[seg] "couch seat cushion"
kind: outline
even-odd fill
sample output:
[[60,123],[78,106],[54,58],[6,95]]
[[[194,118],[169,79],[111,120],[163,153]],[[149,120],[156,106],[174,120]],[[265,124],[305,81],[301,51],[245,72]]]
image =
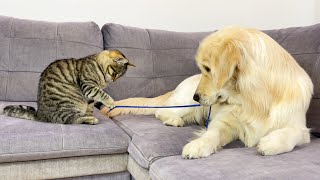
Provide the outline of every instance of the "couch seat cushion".
[[179,156],[175,156],[164,158],[153,163],[150,168],[150,175],[153,180],[178,180],[182,179],[186,180],[197,179],[207,180],[218,179],[296,179],[319,179],[320,175],[320,139],[315,139],[310,142],[312,143],[301,147],[295,148],[293,152],[283,154],[274,156],[262,156],[253,148],[248,148],[226,149],[219,152],[206,158],[191,160],[186,160]]
[[[76,156],[110,154],[123,153],[127,152],[128,145],[130,141],[130,137],[112,121],[101,114],[95,109],[94,114],[101,122],[97,125],[87,125],[83,124],[79,125],[68,125],[45,123],[21,119],[9,117],[0,114],[0,137],[0,162],[9,162],[35,160]],[[5,105],[12,104],[35,105],[35,103],[4,102],[0,102],[0,109],[2,110]]]
[[[171,156],[180,155],[185,144],[194,137],[193,132],[200,129],[200,126],[194,125],[183,127],[175,127],[163,125],[161,121],[154,118],[154,116],[128,115],[121,116],[115,117],[114,121],[122,128],[131,136],[132,140],[129,145],[128,151],[138,164],[145,168],[149,168],[151,164],[158,159],[165,157]],[[242,143],[236,142],[229,145],[228,147],[242,147]]]

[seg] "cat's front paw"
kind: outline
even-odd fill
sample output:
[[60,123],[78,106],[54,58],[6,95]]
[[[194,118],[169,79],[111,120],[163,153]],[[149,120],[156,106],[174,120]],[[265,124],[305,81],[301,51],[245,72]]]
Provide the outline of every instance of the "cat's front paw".
[[110,99],[106,101],[101,102],[107,107],[105,108],[111,109],[115,108],[115,104],[113,100],[111,99]]
[[116,107],[114,103],[105,105],[106,107],[110,109],[114,109]]
[[90,118],[92,119],[89,119],[86,121],[84,123],[92,125],[97,125],[99,122],[99,120],[95,118]]

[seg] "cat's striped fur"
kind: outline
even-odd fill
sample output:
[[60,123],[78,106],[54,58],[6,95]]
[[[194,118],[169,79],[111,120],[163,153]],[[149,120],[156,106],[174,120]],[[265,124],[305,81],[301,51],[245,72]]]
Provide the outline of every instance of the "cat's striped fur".
[[14,117],[53,123],[70,124],[79,124],[83,123],[90,124],[96,124],[99,122],[93,115],[93,106],[95,101],[100,102],[106,106],[112,108],[114,102],[112,98],[101,89],[105,87],[112,81],[114,81],[125,73],[130,63],[120,51],[114,50],[110,51],[106,50],[97,54],[91,55],[84,58],[76,59],[68,59],[58,60],[50,64],[42,73],[39,81],[37,101],[38,107],[37,111],[31,107],[18,105],[16,106],[11,105],[4,108],[4,114]]

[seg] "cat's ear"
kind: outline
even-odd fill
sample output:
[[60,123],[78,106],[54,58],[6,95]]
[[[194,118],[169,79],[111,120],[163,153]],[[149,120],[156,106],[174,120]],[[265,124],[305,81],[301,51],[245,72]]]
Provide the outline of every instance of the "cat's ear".
[[127,65],[130,66],[137,67],[135,65],[129,62],[128,61]]
[[117,58],[113,59],[116,60],[114,61],[120,65],[124,65],[128,63],[129,61],[125,58]]
[[116,58],[115,60],[118,64],[122,66],[126,64],[126,65],[136,67],[134,64],[130,63],[128,59],[124,58]]

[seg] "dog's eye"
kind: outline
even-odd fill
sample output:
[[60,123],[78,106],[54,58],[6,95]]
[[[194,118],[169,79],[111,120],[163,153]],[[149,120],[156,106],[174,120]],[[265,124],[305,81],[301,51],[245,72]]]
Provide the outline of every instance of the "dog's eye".
[[211,71],[209,67],[204,65],[205,66],[203,66],[206,71],[209,72]]

